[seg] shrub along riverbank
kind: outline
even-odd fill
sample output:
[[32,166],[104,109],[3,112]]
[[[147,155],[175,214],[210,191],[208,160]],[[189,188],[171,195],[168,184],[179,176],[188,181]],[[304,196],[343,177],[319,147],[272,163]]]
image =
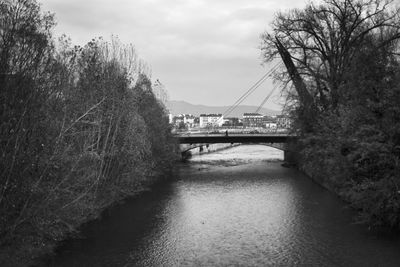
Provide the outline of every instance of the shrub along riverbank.
[[153,94],[151,81],[146,73],[146,66],[138,57],[132,45],[123,45],[114,37],[110,43],[99,39],[93,40],[84,46],[73,46],[65,36],[56,41],[50,33],[55,23],[53,15],[41,12],[39,4],[35,1],[16,1],[0,0],[0,103],[1,107],[0,150],[0,266],[25,265],[34,257],[52,248],[55,243],[76,230],[79,225],[98,216],[104,208],[128,196],[135,194],[159,174],[170,169],[174,160],[176,145],[172,139],[164,106]]
[[262,35],[263,44],[262,49],[266,61],[272,60],[278,56],[284,61],[284,67],[275,69],[276,78],[285,83],[289,99],[287,108],[293,119],[293,130],[298,136],[298,142],[293,149],[299,153],[299,167],[316,180],[340,195],[359,211],[358,221],[367,223],[372,226],[387,226],[400,231],[400,62],[399,58],[400,22],[400,10],[394,1],[338,0],[340,1],[324,0],[317,4],[311,3],[305,8],[277,14],[272,24],[273,30]]

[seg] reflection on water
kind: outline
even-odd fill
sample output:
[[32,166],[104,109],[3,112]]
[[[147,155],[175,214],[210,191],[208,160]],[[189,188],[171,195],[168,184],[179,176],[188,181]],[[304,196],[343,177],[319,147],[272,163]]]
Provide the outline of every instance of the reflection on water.
[[231,149],[193,157],[189,163],[181,165],[176,180],[156,187],[153,191],[144,194],[112,210],[101,220],[88,225],[83,231],[84,239],[68,241],[60,250],[55,258],[50,261],[48,265],[61,266],[228,266],[232,265],[251,266],[400,266],[400,243],[398,237],[389,237],[370,232],[364,227],[352,224],[351,218],[352,214],[336,197],[294,170],[281,167],[278,160],[283,158],[282,152],[265,146],[252,145],[235,147]]

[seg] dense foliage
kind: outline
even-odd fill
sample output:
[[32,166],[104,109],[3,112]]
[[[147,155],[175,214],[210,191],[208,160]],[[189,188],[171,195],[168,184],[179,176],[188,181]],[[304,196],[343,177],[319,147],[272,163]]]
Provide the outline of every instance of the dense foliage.
[[50,241],[60,239],[84,221],[96,215],[104,207],[138,191],[143,183],[157,172],[171,166],[174,148],[164,107],[154,96],[151,83],[145,72],[145,66],[138,58],[132,46],[122,44],[115,38],[109,43],[101,39],[93,40],[83,47],[72,46],[68,38],[63,37],[55,42],[50,31],[54,25],[53,15],[42,13],[37,1],[17,0],[0,0],[0,173],[0,247],[14,246],[40,249]]
[[[265,60],[272,60],[277,54],[283,57],[290,54],[290,60],[286,57],[285,67],[276,75],[289,86],[286,87],[293,97],[290,111],[294,119],[294,131],[300,136],[296,148],[300,155],[300,167],[310,175],[341,195],[359,211],[359,221],[378,226],[389,226],[400,230],[400,65],[399,56],[400,24],[399,10],[395,7],[393,1],[345,0],[323,0],[321,5],[311,4],[302,10],[293,10],[286,13],[279,13],[272,24],[273,30],[262,35],[263,44],[262,49]],[[302,82],[312,99],[311,103],[305,103],[300,96]],[[293,80],[297,72],[301,78],[301,82]]]

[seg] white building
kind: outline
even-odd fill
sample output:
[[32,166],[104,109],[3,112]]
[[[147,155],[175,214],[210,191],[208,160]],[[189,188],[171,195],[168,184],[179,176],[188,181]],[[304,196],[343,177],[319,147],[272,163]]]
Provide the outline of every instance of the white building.
[[193,125],[195,122],[195,116],[194,116],[190,114],[184,114],[184,123],[187,124]]
[[263,122],[264,116],[258,113],[244,113],[243,116],[242,123],[243,121],[243,126],[248,127],[263,127]]
[[199,122],[200,126],[200,128],[211,127],[221,127],[224,121],[223,116],[222,114],[200,114]]
[[272,121],[266,121],[265,124],[265,128],[270,129],[277,129],[277,123]]

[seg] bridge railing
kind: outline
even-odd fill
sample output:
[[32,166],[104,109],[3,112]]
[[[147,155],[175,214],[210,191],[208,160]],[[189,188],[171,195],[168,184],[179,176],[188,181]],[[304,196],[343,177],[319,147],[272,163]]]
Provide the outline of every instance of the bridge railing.
[[175,132],[174,134],[177,136],[197,136],[201,135],[202,136],[206,136],[211,135],[209,136],[218,135],[227,135],[231,136],[240,135],[268,135],[285,136],[290,135],[288,130],[280,130],[272,131],[274,130],[266,131],[252,130],[232,131],[222,130],[220,131],[189,131]]

